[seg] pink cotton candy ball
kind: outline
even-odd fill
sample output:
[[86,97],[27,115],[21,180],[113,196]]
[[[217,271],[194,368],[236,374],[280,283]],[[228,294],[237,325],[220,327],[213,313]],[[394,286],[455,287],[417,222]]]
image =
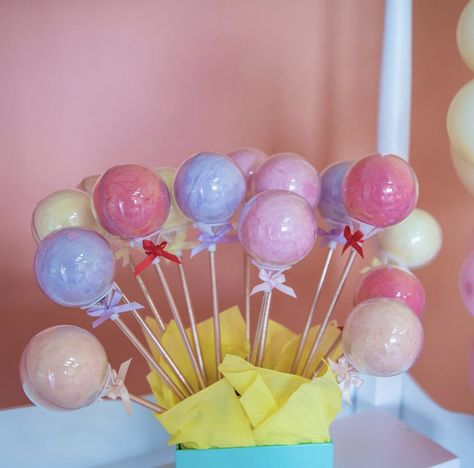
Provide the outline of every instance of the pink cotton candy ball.
[[142,166],[131,164],[115,166],[106,171],[98,180],[93,191],[93,206],[96,217],[103,228],[111,234],[127,240],[145,237],[158,231],[167,218],[170,207],[170,198],[165,182],[152,171]]
[[466,308],[470,314],[474,316],[474,250],[468,254],[462,265],[461,270],[459,281],[459,286],[461,297]]
[[302,156],[292,153],[281,153],[273,156],[266,160],[260,167],[253,177],[252,184],[254,193],[258,193],[269,190],[285,190],[293,192],[301,196],[314,208],[318,205],[321,193],[321,181],[318,173],[314,167],[306,160]]
[[356,288],[354,299],[354,306],[368,299],[382,297],[397,300],[405,304],[421,319],[425,308],[425,292],[421,283],[415,275],[409,271],[397,267],[389,266],[380,266],[369,271],[361,278]]
[[39,333],[32,338],[23,351],[20,364],[20,375],[24,392],[33,403],[44,408],[57,411],[68,410],[73,410],[85,407],[93,403],[99,398],[108,382],[110,368],[105,351],[100,342],[89,332],[79,327],[70,325],[62,325],[49,328]]
[[389,154],[385,155],[371,154],[354,163],[343,179],[343,199],[349,215],[356,220],[380,228],[391,226],[404,220],[412,211],[416,205],[418,198],[418,182],[412,169],[402,158]]
[[239,148],[227,154],[240,169],[244,176],[247,183],[247,187],[249,187],[253,176],[258,169],[261,164],[266,160],[267,154],[259,149],[247,147],[242,147],[244,148]]
[[423,329],[419,319],[408,306],[400,302],[385,298],[376,298],[367,300],[354,307],[347,319],[343,329],[342,342],[344,352],[350,363],[360,372],[381,377],[386,377],[396,375],[406,371],[411,368],[417,359],[423,347]]
[[250,256],[261,266],[274,269],[288,267],[303,259],[310,251],[314,244],[317,236],[317,225],[313,210],[309,204],[300,196],[290,192],[278,190],[272,190],[255,195],[244,207],[239,218],[238,231],[239,237],[243,247]]

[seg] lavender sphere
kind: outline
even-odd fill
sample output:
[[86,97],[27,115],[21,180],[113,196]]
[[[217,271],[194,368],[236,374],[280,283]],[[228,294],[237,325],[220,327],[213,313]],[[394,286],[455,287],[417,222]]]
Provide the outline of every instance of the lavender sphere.
[[59,411],[83,408],[95,402],[100,396],[108,382],[109,368],[107,357],[104,349],[101,344],[91,333],[79,327],[70,325],[62,325],[49,328],[39,333],[33,337],[23,351],[20,363],[20,376],[24,392],[33,403],[46,409]]
[[357,161],[349,170],[343,180],[343,197],[348,214],[356,220],[380,228],[387,227],[399,223],[409,215],[416,205],[418,197],[418,185],[416,177],[408,163],[398,156],[390,155],[371,154]]
[[314,208],[318,205],[321,192],[321,182],[318,173],[314,167],[301,156],[293,153],[280,153],[271,157],[261,165],[252,180],[253,192],[258,193],[268,190],[285,190],[293,192],[301,196]]
[[287,191],[276,190],[263,192],[254,196],[244,207],[239,218],[238,234],[243,247],[250,256],[262,267],[273,268],[283,268],[291,266],[305,257],[310,251],[314,244],[317,234],[317,226],[315,217],[311,206],[300,196]]
[[360,372],[372,375],[384,377],[396,375],[406,371],[411,368],[417,359],[423,347],[423,329],[420,321],[407,305],[400,302],[384,298],[374,298],[365,301],[357,305],[350,313],[343,328],[342,342],[344,352],[350,363]]
[[186,160],[177,171],[174,182],[174,192],[177,205],[186,216],[195,222],[206,224],[217,224],[227,222],[239,208],[246,193],[246,184],[244,176],[238,167],[228,156],[219,153],[203,152],[195,155]]
[[349,219],[343,198],[342,183],[344,177],[351,166],[352,162],[346,161],[332,164],[322,171],[321,176],[321,195],[318,207],[321,215],[323,219],[337,223],[344,224],[349,224]]
[[96,217],[103,228],[111,234],[127,240],[145,237],[158,231],[168,216],[170,205],[170,198],[165,182],[152,171],[142,166],[131,164],[113,166],[105,172],[98,180],[93,191],[93,206]]
[[112,249],[104,238],[96,232],[80,228],[68,228],[50,233],[39,245],[35,257],[34,263],[36,278],[40,287],[46,295],[56,303],[69,307],[82,307],[94,303],[106,295],[113,285],[115,270],[115,259]]

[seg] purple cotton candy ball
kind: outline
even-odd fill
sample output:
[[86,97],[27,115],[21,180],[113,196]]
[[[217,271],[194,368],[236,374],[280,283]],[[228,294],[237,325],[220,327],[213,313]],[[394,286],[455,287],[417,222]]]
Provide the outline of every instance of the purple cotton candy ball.
[[301,196],[314,208],[318,205],[321,192],[321,181],[317,171],[310,163],[301,156],[293,153],[280,153],[271,157],[263,163],[253,177],[252,184],[254,193],[258,193],[270,190],[285,190],[293,192]]
[[342,224],[347,224],[350,222],[344,202],[342,190],[342,182],[345,175],[351,166],[353,162],[346,161],[332,164],[323,170],[321,174],[321,195],[318,207],[322,218],[326,220]]
[[474,250],[468,254],[462,265],[461,270],[459,281],[459,285],[461,297],[465,306],[470,314],[474,316]]
[[273,190],[257,194],[246,204],[241,213],[238,226],[238,234],[243,247],[250,256],[261,266],[274,269],[288,267],[303,259],[310,251],[313,246],[317,236],[317,226],[312,207],[301,197],[291,192],[279,190]]

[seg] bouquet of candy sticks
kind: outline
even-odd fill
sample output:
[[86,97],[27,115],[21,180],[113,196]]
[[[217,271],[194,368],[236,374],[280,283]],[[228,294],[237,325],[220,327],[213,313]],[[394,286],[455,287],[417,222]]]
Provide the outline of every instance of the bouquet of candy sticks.
[[[391,376],[407,371],[419,356],[423,343],[422,315],[425,301],[423,286],[409,269],[431,262],[440,248],[439,228],[428,213],[415,209],[419,193],[415,174],[404,160],[392,154],[371,154],[356,161],[332,164],[320,174],[304,157],[288,152],[268,157],[257,149],[243,148],[228,154],[201,152],[189,158],[176,170],[165,168],[153,170],[133,164],[114,166],[101,175],[85,178],[78,189],[55,192],[40,202],[34,210],[32,228],[38,247],[33,266],[39,286],[50,299],[66,307],[80,308],[93,318],[92,327],[114,323],[150,365],[149,381],[157,403],[129,393],[124,383],[130,360],[114,371],[101,344],[90,332],[75,326],[62,325],[42,331],[30,340],[22,355],[20,368],[24,391],[34,404],[53,410],[75,410],[103,398],[122,399],[128,412],[133,401],[151,409],[172,437],[170,442],[197,449],[329,442],[329,426],[340,409],[342,396],[350,402],[351,387],[362,384],[361,374]],[[272,296],[278,292],[297,298],[294,289],[285,282],[285,274],[311,251],[318,237],[325,255],[323,269],[307,281],[314,283],[314,294],[301,335],[296,334],[270,319]],[[240,242],[243,248],[245,308],[242,315],[237,308],[220,311],[215,255],[230,242]],[[342,327],[331,319],[357,254],[364,257],[363,243],[372,236],[377,236],[381,260],[360,279],[355,295],[355,306]],[[206,250],[209,258],[212,317],[197,324],[185,266],[194,256]],[[144,306],[130,299],[115,281],[116,257],[126,257],[152,316],[142,317]],[[319,298],[338,246],[347,258],[327,309],[320,309]],[[167,322],[141,276],[145,268],[154,268],[173,319]],[[177,267],[186,308],[179,311],[165,269]],[[130,315],[140,324],[146,344],[129,329],[125,317]],[[262,293],[260,310],[250,310],[250,295]],[[249,269],[256,266],[261,284],[250,285]],[[190,225],[198,230],[197,239],[187,239]],[[318,228],[317,211],[325,226]],[[192,248],[190,258],[182,252]],[[240,210],[236,224],[231,221]]]

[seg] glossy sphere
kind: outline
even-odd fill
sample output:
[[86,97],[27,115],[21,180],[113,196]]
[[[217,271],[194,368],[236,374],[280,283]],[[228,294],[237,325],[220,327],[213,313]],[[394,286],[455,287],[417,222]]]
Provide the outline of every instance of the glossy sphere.
[[451,157],[454,168],[457,175],[463,185],[470,195],[474,196],[474,161],[472,161],[463,157],[460,151],[456,150],[451,144],[450,151]]
[[112,167],[104,173],[96,183],[93,193],[93,201],[95,213],[99,222],[109,233],[128,240],[145,237],[158,231],[166,219],[169,212],[170,199],[165,182],[152,171],[144,167],[131,164],[126,164]]
[[100,176],[100,174],[96,174],[84,178],[77,186],[77,189],[81,190],[89,194],[90,195],[92,195],[94,187],[96,183]]
[[435,259],[439,252],[442,246],[442,232],[439,224],[434,217],[424,210],[417,208],[402,222],[382,232],[377,235],[377,241],[380,252],[387,255],[389,259],[409,269],[415,269],[426,265]]
[[246,191],[246,184],[244,176],[238,167],[228,156],[219,153],[203,152],[195,155],[186,160],[177,171],[174,183],[174,192],[177,204],[183,213],[194,222],[209,224],[217,224],[227,222],[239,208],[244,198]]
[[72,410],[85,407],[93,403],[98,399],[108,382],[109,368],[106,353],[100,342],[89,332],[79,327],[68,325],[62,325],[46,329],[33,337],[24,350],[20,362],[20,375],[24,392],[33,403],[44,408],[52,410]]
[[416,177],[408,164],[402,159],[394,155],[371,154],[354,163],[347,173],[343,181],[343,197],[348,214],[356,220],[379,228],[386,227],[399,223],[409,215],[417,203],[418,195],[418,186]]
[[474,72],[474,1],[471,0],[467,2],[459,19],[457,29],[457,43],[459,51],[464,61],[469,68]]
[[378,299],[370,299],[359,304],[351,311],[344,326],[342,339],[344,352],[352,365],[362,373],[384,377],[396,375],[406,371],[412,367],[421,352],[423,345],[423,330],[420,320],[407,306],[399,302],[388,299],[376,298]]
[[156,168],[155,172],[165,183],[169,193],[170,197],[170,207],[168,216],[166,220],[162,226],[162,229],[171,229],[188,224],[190,220],[183,214],[177,205],[174,197],[173,188],[173,184],[176,172],[176,169],[168,167],[164,167],[160,168]]
[[454,97],[449,108],[447,118],[447,128],[451,146],[457,151],[458,155],[474,164],[474,133],[472,130],[472,123],[474,120],[474,79],[462,87]]
[[112,249],[104,238],[96,232],[78,228],[67,228],[55,232],[46,237],[39,245],[35,257],[35,273],[39,286],[48,297],[59,304],[69,307],[78,307],[90,305],[105,296],[112,286],[115,272],[115,259]]
[[468,254],[462,265],[461,270],[459,281],[459,285],[461,297],[466,308],[470,314],[474,316],[474,251]]
[[335,163],[323,170],[321,174],[321,195],[318,207],[322,217],[327,220],[342,224],[348,224],[350,220],[349,220],[346,208],[344,203],[342,189],[342,182],[345,175],[351,166],[352,162],[347,161]]
[[386,266],[382,266],[373,269],[366,273],[360,280],[356,288],[354,299],[354,305],[371,298],[384,297],[402,302],[409,307],[421,319],[425,308],[425,294],[424,289],[420,281],[411,272],[397,267]]
[[37,204],[34,210],[32,218],[32,232],[37,244],[53,231],[68,227],[83,227],[95,230],[99,228],[91,209],[91,196],[81,190],[70,189],[55,192],[46,197]]
[[245,178],[247,185],[248,191],[248,195],[250,195],[252,177],[263,162],[266,160],[267,156],[264,152],[258,149],[252,148],[239,148],[229,153],[228,155],[241,170]]
[[307,161],[302,157],[293,153],[281,153],[273,156],[264,162],[253,177],[253,193],[259,193],[268,190],[287,190],[295,193],[301,196],[314,208],[318,205],[321,192],[321,183],[320,178],[315,168]]
[[247,203],[241,213],[238,228],[239,237],[243,247],[250,256],[261,266],[271,268],[288,267],[303,259],[310,251],[314,244],[317,234],[317,224],[311,207],[304,199],[297,195],[286,191],[267,191],[256,195]]

